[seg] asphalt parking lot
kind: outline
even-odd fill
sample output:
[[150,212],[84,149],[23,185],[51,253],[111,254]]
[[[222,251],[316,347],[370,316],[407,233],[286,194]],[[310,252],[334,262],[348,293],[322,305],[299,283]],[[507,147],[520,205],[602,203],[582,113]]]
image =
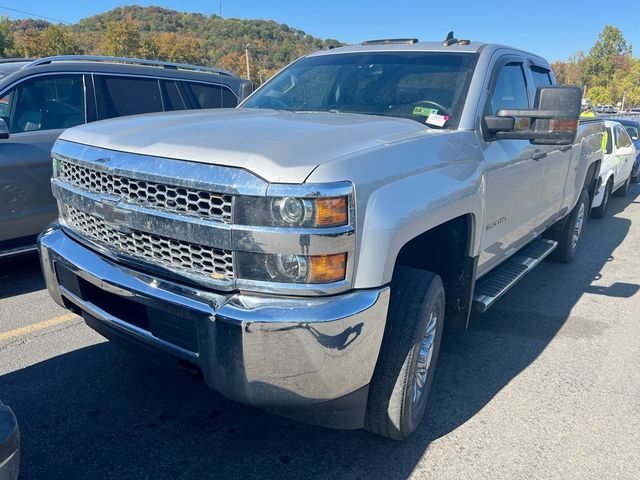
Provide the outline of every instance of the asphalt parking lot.
[[113,346],[84,325],[82,320],[57,307],[45,291],[35,254],[0,262],[0,399],[13,407],[22,428],[22,479],[120,478],[260,478],[529,479],[568,478],[639,479],[640,469],[640,186],[634,184],[627,199],[612,198],[607,219],[589,221],[577,260],[568,265],[545,262],[515,287],[486,314],[474,317],[469,332],[445,336],[427,417],[415,435],[405,443],[390,442],[361,431],[334,431],[296,423],[229,401],[206,388],[199,380],[152,365]]

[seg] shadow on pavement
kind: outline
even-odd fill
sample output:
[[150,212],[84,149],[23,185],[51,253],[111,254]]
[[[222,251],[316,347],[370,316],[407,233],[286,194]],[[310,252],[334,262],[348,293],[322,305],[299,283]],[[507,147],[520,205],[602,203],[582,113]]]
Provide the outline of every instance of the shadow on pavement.
[[0,299],[23,294],[46,288],[42,275],[37,252],[32,252],[5,259],[0,259]]
[[428,449],[431,442],[464,424],[485,406],[507,384],[537,358],[565,323],[573,307],[585,292],[624,298],[637,292],[638,285],[611,282],[610,288],[592,286],[606,263],[615,260],[614,253],[627,234],[631,221],[613,216],[623,210],[640,191],[635,185],[628,199],[611,199],[609,217],[601,221],[589,221],[577,259],[569,265],[546,262],[526,277],[490,311],[472,319],[471,329],[462,335],[446,334],[426,419],[414,436],[403,444],[384,440],[362,431],[333,431],[292,422],[228,401],[207,388],[199,380],[170,372],[129,355],[108,343],[89,346],[0,377],[0,398],[13,407],[21,423],[23,437],[22,478],[345,478],[407,478]]

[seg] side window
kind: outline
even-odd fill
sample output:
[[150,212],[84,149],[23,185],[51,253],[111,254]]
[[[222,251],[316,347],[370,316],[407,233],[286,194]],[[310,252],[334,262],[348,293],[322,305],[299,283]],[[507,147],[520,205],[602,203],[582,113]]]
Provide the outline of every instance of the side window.
[[236,97],[228,87],[201,83],[197,83],[185,82],[184,84],[193,97],[194,100],[199,107],[200,108],[232,108],[237,106],[238,102]]
[[552,85],[551,77],[549,70],[536,66],[532,66],[531,69],[534,85],[536,89],[542,86],[548,86]]
[[619,126],[616,126],[616,147],[618,148],[622,148],[631,146],[631,141],[625,129]]
[[529,109],[529,103],[526,82],[522,64],[518,63],[508,63],[501,68],[496,78],[490,101],[492,115],[501,109]]
[[84,123],[85,119],[84,89],[82,75],[51,75],[53,76],[39,77],[26,80],[0,98],[0,116],[7,122],[10,133],[17,133],[33,131],[64,129]]
[[138,77],[126,77],[95,75],[96,94],[98,113],[98,119],[105,119],[123,116],[164,111],[163,107],[158,80],[154,79]]
[[179,110],[183,110],[187,108],[181,94],[175,81],[166,81],[161,81],[161,86],[164,103],[165,110],[168,111]]

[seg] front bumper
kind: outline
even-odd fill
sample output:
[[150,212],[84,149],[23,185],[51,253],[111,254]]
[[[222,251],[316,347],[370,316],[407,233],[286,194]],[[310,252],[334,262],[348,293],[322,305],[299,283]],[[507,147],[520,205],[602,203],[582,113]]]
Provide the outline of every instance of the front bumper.
[[20,435],[16,419],[11,409],[0,402],[0,480],[16,480],[18,477]]
[[219,293],[180,284],[143,273],[113,262],[74,240],[56,226],[44,231],[38,242],[43,270],[49,292],[57,303],[81,314],[90,326],[114,341],[161,356],[180,365],[199,369],[208,385],[229,398],[322,425],[341,428],[359,428],[363,425],[368,385],[371,379],[382,340],[389,298],[389,288],[356,291],[331,297],[313,298],[278,297],[240,293]]

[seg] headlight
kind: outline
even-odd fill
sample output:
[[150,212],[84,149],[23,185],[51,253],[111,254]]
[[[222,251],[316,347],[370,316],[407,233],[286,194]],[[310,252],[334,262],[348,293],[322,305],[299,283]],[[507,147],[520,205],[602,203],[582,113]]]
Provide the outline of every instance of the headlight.
[[349,221],[349,208],[347,195],[337,197],[315,198],[280,197],[238,197],[234,208],[235,212],[235,223],[244,225],[287,227],[314,228],[319,227],[323,228],[347,225]]
[[236,256],[239,278],[246,280],[268,281],[282,283],[296,283],[317,284],[337,282],[346,279],[347,253],[328,255],[322,255],[308,256],[288,254],[263,254],[243,252],[237,252]]

